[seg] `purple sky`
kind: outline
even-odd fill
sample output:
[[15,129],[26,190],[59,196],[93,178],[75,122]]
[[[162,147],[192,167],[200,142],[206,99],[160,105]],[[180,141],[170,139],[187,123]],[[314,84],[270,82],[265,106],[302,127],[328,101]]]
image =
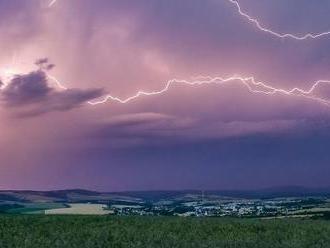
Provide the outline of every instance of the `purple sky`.
[[[330,84],[326,82],[319,83],[310,94],[271,92],[274,88],[289,91],[295,88],[309,90],[317,80],[330,80],[330,34],[314,39],[299,40],[290,38],[279,38],[259,29],[240,14],[234,4],[227,0],[59,0],[49,8],[49,0],[0,0],[0,154],[0,189],[37,189],[84,188],[108,191],[125,190],[187,189],[247,189],[289,185],[300,185],[310,187],[330,187]],[[241,9],[261,22],[263,26],[280,34],[290,33],[300,37],[308,33],[318,34],[330,30],[330,1],[290,0],[240,0]],[[92,105],[87,102],[101,101],[108,95],[124,99],[135,95],[139,90],[149,92],[163,90],[168,80],[175,79],[188,81],[173,84],[162,94],[138,97],[127,103],[110,100],[102,104]],[[250,81],[231,80],[224,84],[208,83],[186,85],[199,79],[200,75],[214,77],[254,77],[256,82],[262,82],[273,88],[262,85],[256,86]]]

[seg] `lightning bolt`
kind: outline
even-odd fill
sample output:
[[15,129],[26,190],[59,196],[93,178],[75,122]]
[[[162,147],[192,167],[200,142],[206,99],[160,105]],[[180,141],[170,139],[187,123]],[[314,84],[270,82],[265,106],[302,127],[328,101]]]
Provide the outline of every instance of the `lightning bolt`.
[[256,19],[252,17],[243,11],[238,1],[236,0],[226,0],[228,1],[234,5],[235,5],[237,10],[239,14],[243,17],[249,22],[251,23],[255,26],[261,31],[265,32],[272,35],[273,36],[279,38],[289,38],[297,40],[316,39],[325,36],[330,35],[330,31],[326,31],[321,33],[316,34],[308,33],[304,35],[300,36],[295,35],[290,33],[279,33],[265,27]]
[[[156,91],[145,91],[141,90],[131,96],[126,98],[122,98],[111,95],[106,95],[102,100],[87,102],[91,105],[96,105],[103,104],[109,101],[113,101],[126,104],[138,98],[145,96],[150,96],[161,95],[165,93],[175,84],[182,84],[190,86],[209,84],[222,84],[233,83],[239,81],[247,88],[250,93],[272,95],[279,94],[302,97],[308,99],[324,104],[330,107],[330,100],[315,96],[313,93],[318,86],[322,84],[330,84],[330,80],[318,80],[307,91],[296,87],[290,90],[274,87],[263,82],[256,81],[254,77],[245,77],[233,76],[228,78],[204,76],[205,77],[198,77],[199,79],[191,81],[187,80],[172,79],[167,82],[164,87]],[[265,27],[255,18],[252,17],[243,11],[238,1],[239,0],[226,0],[235,6],[239,15],[243,17],[261,31],[278,38],[289,38],[297,40],[316,39],[325,36],[330,35],[330,31],[328,31],[316,34],[309,33],[299,36],[289,33],[279,33]],[[48,74],[48,76],[60,89],[65,90],[67,89],[58,79]],[[49,7],[53,6],[58,0],[53,0],[49,3]]]
[[46,76],[52,81],[54,82],[57,87],[63,90],[67,90],[69,89],[55,77],[46,72],[45,71]]
[[[151,96],[155,96],[164,94],[172,88],[174,84],[181,84],[189,86],[207,85],[216,84],[221,85],[240,82],[244,86],[247,88],[250,93],[255,94],[262,94],[271,96],[272,95],[279,94],[296,97],[300,97],[312,100],[320,103],[330,107],[330,100],[313,95],[313,93],[321,84],[325,84],[330,85],[330,80],[319,80],[314,83],[309,89],[305,90],[297,87],[287,90],[281,88],[277,88],[263,82],[258,81],[253,77],[246,77],[234,76],[225,78],[221,77],[199,76],[194,80],[190,81],[188,80],[172,79],[166,82],[163,88],[155,91],[148,91],[140,90],[135,94],[126,98],[122,98],[108,94],[100,100],[93,101],[89,101],[88,104],[95,106],[95,105],[104,104],[110,101],[117,102],[123,104],[127,104],[138,98]],[[47,74],[49,78],[55,82],[57,86],[63,90],[67,90],[67,88],[57,79],[53,76]]]
[[[235,6],[237,11],[239,15],[243,17],[250,23],[254,25],[258,29],[263,32],[265,32],[277,38],[289,38],[301,41],[304,40],[311,39],[315,39],[330,35],[330,31],[326,31],[321,33],[312,34],[314,33],[308,33],[300,36],[290,33],[280,33],[272,30],[263,26],[257,19],[252,17],[248,14],[242,10],[242,8],[239,3],[238,0],[225,0],[227,1]],[[49,7],[52,7],[57,1],[58,0],[53,0],[49,3]]]
[[[191,79],[193,80],[172,79],[166,82],[163,88],[153,91],[148,91],[140,90],[135,94],[126,98],[122,98],[108,94],[102,98],[102,99],[88,102],[88,104],[95,106],[96,105],[103,104],[109,101],[118,102],[122,104],[127,104],[136,99],[143,97],[160,95],[164,94],[172,88],[176,84],[180,84],[188,86],[192,86],[216,84],[220,85],[235,83],[239,82],[246,87],[249,92],[255,94],[260,94],[271,95],[280,94],[297,97],[301,97],[315,101],[330,107],[330,99],[326,99],[315,95],[314,92],[320,85],[325,84],[330,85],[330,80],[317,80],[309,89],[305,90],[297,87],[287,90],[281,88],[277,88],[266,83],[258,81],[253,76],[249,77],[233,76],[224,78],[222,77],[199,76],[197,77]],[[15,68],[15,64],[17,64],[16,58],[16,54],[13,55],[12,67],[6,68],[0,71],[0,75],[4,75],[4,85],[2,85],[0,89],[4,89],[15,75],[20,74]],[[56,87],[62,90],[68,90],[68,88],[59,80],[54,76],[50,75],[45,69],[44,72],[50,81],[54,83]]]
[[53,0],[49,3],[48,7],[52,7],[57,1],[58,0]]

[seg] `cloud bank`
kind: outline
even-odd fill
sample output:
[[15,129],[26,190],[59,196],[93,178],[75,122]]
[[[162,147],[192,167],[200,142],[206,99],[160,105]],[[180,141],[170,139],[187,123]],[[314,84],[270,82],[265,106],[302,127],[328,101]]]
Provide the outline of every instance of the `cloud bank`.
[[[124,99],[141,90],[148,92],[161,89],[170,78],[190,79],[200,75],[226,77],[232,76],[253,77],[270,85],[288,90],[297,87],[308,90],[318,79],[330,79],[329,39],[325,38],[301,42],[290,39],[278,39],[258,30],[238,14],[234,6],[226,1],[206,0],[179,1],[175,0],[59,0],[49,9],[47,1],[0,0],[0,71],[13,68],[17,75],[9,80],[2,76],[0,86],[0,188],[38,188],[42,189],[80,187],[104,190],[201,188],[250,188],[292,184],[311,186],[328,186],[330,174],[328,148],[330,144],[329,130],[330,116],[329,107],[307,98],[282,94],[252,94],[239,80],[223,85],[199,85],[189,86],[176,84],[162,95],[138,98],[125,105],[112,101],[92,107],[86,103],[108,93]],[[314,33],[330,30],[329,20],[330,3],[326,1],[294,0],[261,1],[257,0],[241,1],[242,9],[276,32],[297,34]],[[330,98],[329,85],[321,84],[312,92],[319,97]],[[47,76],[50,70],[69,90],[61,90]],[[55,62],[56,68],[46,59],[37,60],[37,71],[33,60],[46,56]],[[264,87],[253,88],[264,91]]]
[[[27,74],[18,75],[14,75],[10,82],[0,91],[1,102],[6,108],[14,110],[16,114],[22,117],[30,117],[57,111],[68,111],[80,107],[87,102],[104,95],[104,90],[99,88],[95,89],[75,89],[59,90],[49,85],[48,78],[46,72],[42,70],[34,71]],[[52,67],[47,65],[48,70]]]

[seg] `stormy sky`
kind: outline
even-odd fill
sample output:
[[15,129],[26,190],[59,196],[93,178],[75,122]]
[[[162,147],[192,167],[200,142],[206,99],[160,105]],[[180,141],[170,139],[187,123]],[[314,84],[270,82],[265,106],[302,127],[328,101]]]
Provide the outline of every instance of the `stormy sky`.
[[[330,82],[330,34],[301,40],[288,37],[282,38],[260,29],[255,24],[239,13],[237,6],[230,0],[58,0],[51,6],[49,0],[0,0],[0,189],[49,189],[82,188],[106,191],[176,189],[255,189],[278,186],[299,185],[309,187],[330,187]],[[239,0],[241,10],[277,34],[292,34],[298,38],[308,34],[319,34],[330,30],[330,2],[325,0]]]

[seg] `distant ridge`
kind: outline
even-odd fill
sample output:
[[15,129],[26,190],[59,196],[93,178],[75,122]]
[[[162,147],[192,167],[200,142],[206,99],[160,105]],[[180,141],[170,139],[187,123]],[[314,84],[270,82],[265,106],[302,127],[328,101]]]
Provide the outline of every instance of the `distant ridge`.
[[[188,197],[198,197],[202,195],[202,190],[170,190],[148,191],[136,191],[114,192],[102,192],[80,189],[68,189],[66,190],[40,191],[28,190],[4,190],[0,191],[0,201],[31,202],[37,201],[62,202],[105,202],[110,200],[123,201],[127,201],[129,199],[133,201],[156,201],[177,198]],[[210,197],[238,198],[247,199],[261,199],[287,197],[330,197],[330,188],[325,188],[315,189],[297,186],[288,186],[284,187],[275,187],[258,190],[207,190],[203,191],[203,195]]]
[[[330,196],[330,188],[323,188],[317,189],[309,188],[298,186],[286,186],[282,187],[277,187],[267,188],[259,190],[203,190],[204,194],[236,198],[248,198],[246,199],[255,198],[260,198],[264,199],[267,198],[290,197],[297,197],[320,196]],[[202,190],[176,190],[170,191],[163,190],[159,191],[132,191],[120,192],[116,194],[145,198],[170,198],[176,196],[181,196],[185,194],[202,194]]]

